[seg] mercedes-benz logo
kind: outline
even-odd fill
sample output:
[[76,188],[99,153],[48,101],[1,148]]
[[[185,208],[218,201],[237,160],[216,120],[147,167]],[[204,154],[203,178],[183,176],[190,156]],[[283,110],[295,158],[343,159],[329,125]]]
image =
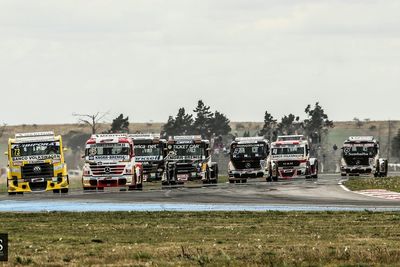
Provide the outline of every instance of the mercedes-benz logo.
[[41,172],[41,167],[40,166],[36,166],[33,168],[33,172],[37,174]]
[[360,163],[360,160],[357,160],[356,163],[356,165],[360,165],[361,161]]
[[247,168],[251,168],[251,163],[246,163],[245,166]]
[[106,172],[104,173],[110,173],[111,172],[111,168],[109,167],[105,167],[104,171]]

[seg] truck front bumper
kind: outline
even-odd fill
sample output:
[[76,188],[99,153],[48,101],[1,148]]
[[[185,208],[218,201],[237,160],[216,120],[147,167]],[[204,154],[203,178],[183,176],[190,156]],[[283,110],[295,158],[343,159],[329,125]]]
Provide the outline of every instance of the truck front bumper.
[[63,177],[42,178],[22,179],[8,179],[8,192],[11,193],[36,192],[41,192],[65,189],[69,187],[68,177]]
[[121,176],[115,176],[109,177],[107,176],[103,177],[83,176],[82,180],[82,184],[84,188],[88,188],[107,187],[121,187],[132,186],[137,185],[132,177],[132,176],[127,175],[123,175]]

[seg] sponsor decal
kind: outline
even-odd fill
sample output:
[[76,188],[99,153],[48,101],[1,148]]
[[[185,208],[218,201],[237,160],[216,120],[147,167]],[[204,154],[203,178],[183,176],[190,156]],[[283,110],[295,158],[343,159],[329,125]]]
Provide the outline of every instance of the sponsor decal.
[[8,234],[2,233],[0,235],[0,261],[8,261]]
[[50,154],[48,155],[34,155],[28,156],[12,157],[12,160],[15,161],[30,161],[45,160],[49,160],[49,159],[53,160],[57,159],[61,159],[61,155],[57,154]]
[[94,156],[93,159],[96,160],[111,160],[118,161],[129,160],[129,155],[97,155],[99,156]]
[[137,156],[134,158],[138,161],[151,161],[160,160],[160,156]]

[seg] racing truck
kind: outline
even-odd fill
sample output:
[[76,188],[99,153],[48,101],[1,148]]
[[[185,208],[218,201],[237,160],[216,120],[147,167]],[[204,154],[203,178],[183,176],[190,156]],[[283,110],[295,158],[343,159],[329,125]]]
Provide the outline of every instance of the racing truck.
[[205,140],[200,136],[176,136],[169,139],[167,143],[167,155],[165,158],[165,171],[162,177],[162,185],[167,185],[182,184],[188,181],[198,180],[202,180],[203,184],[216,183],[218,182],[218,165],[216,162],[212,162],[210,144],[209,140]]
[[318,160],[310,156],[310,146],[308,140],[302,135],[288,135],[284,136],[278,136],[276,142],[271,142],[271,149],[268,161],[269,174],[266,181],[276,181],[280,178],[287,179],[299,177],[312,178],[318,178]]
[[237,182],[246,183],[248,178],[252,178],[263,177],[268,173],[266,162],[269,154],[269,141],[261,137],[238,137],[231,143],[230,148],[230,161],[228,164],[228,172],[229,182],[233,183]]
[[342,148],[341,169],[341,176],[354,175],[367,174],[365,175],[372,174],[376,177],[386,177],[388,172],[388,163],[387,159],[381,158],[380,155],[379,142],[372,136],[350,136],[344,143]]
[[55,193],[68,193],[69,182],[67,168],[64,157],[64,151],[61,135],[56,136],[53,131],[45,132],[19,133],[15,134],[15,138],[10,138],[8,142],[8,151],[5,153],[8,158],[7,183],[8,195],[22,194],[25,192],[52,191]]
[[160,135],[150,134],[130,134],[127,136],[133,139],[134,145],[134,151],[137,162],[141,162],[143,167],[143,181],[147,181],[160,180],[164,172],[164,159],[166,155],[166,139],[160,139]]
[[135,161],[134,146],[132,139],[126,134],[94,134],[87,141],[85,147],[85,153],[83,157],[85,161],[82,171],[83,171],[82,182],[84,191],[91,190],[96,190],[100,191],[110,187],[128,188],[128,190],[142,189],[143,183],[143,171],[142,164]]

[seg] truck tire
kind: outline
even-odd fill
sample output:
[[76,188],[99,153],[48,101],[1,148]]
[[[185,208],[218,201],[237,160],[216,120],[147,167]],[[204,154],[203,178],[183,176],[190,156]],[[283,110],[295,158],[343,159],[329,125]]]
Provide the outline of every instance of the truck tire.
[[68,193],[69,189],[67,188],[63,188],[60,190],[62,194],[64,194]]
[[53,193],[56,194],[60,193],[60,190],[59,189],[55,189],[54,188]]
[[16,194],[16,192],[8,192],[8,195],[11,196],[15,196]]
[[143,190],[143,183],[139,183],[141,184],[137,184],[135,189],[138,190]]

